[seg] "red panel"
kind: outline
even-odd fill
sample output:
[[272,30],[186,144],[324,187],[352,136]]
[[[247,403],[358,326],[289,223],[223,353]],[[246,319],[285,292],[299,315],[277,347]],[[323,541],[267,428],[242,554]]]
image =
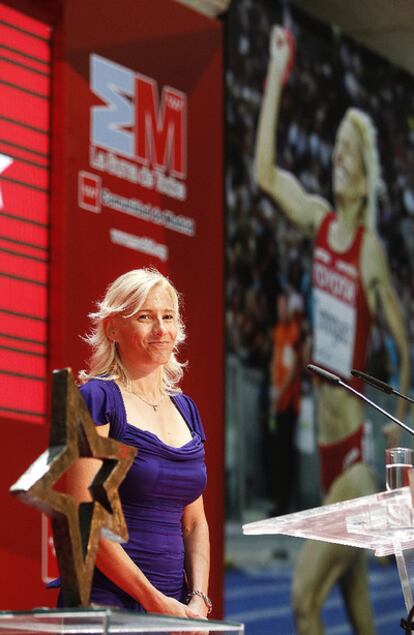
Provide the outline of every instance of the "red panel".
[[14,276],[19,276],[31,280],[42,283],[46,286],[48,275],[48,268],[46,263],[36,261],[32,258],[23,257],[14,253],[10,250],[3,247],[3,242],[0,238],[0,271],[11,271]]
[[29,33],[24,33],[13,27],[8,24],[0,24],[0,40],[3,45],[18,50],[26,55],[31,56],[42,61],[49,61],[50,57],[49,44],[48,40],[33,36]]
[[3,178],[17,181],[22,184],[31,186],[41,191],[48,191],[49,179],[48,170],[43,167],[38,167],[31,164],[27,164],[17,159],[7,168],[6,174]]
[[[5,238],[9,238],[32,244],[42,249],[41,251],[33,249],[27,252],[41,257],[48,245],[48,233],[46,228],[37,226],[31,223],[5,216],[0,211],[0,218],[1,236]],[[44,255],[44,261],[47,257],[47,254]]]
[[[170,276],[184,296],[189,337],[185,352],[190,364],[183,388],[198,402],[209,440],[206,446],[209,482],[205,498],[213,546],[211,587],[215,603],[215,615],[220,615],[222,605],[223,499],[223,382],[223,328],[222,99],[222,25],[170,0],[140,3],[135,0],[122,0],[122,11],[114,11],[114,0],[71,0],[65,4],[64,40],[55,75],[60,83],[53,96],[60,109],[54,111],[54,126],[59,135],[54,136],[52,190],[53,194],[52,315],[60,318],[51,321],[52,367],[70,366],[76,371],[83,366],[89,351],[79,336],[89,329],[87,316],[109,282],[124,271],[141,266],[154,265]],[[105,145],[105,135],[92,139],[93,106],[105,104],[91,89],[90,65],[92,53],[104,59],[113,87],[127,78],[131,93],[123,104],[124,110],[106,108],[106,115],[113,116],[112,127],[102,120],[96,127],[110,135],[117,127],[117,117],[128,113],[129,154]],[[139,80],[153,89],[152,97],[143,105],[134,93]],[[147,144],[140,146],[141,157],[135,156],[139,126],[147,126]],[[163,163],[170,188],[157,184],[156,161]],[[186,234],[166,223],[166,219],[183,219],[193,230]],[[143,160],[152,179],[127,179],[142,167]],[[93,75],[100,86],[107,88],[105,73]],[[120,197],[112,203],[99,195],[109,191]],[[173,164],[178,155],[187,158],[186,162]],[[176,108],[182,117],[171,117]],[[155,157],[154,142],[160,152]],[[173,174],[175,168],[185,174]]]
[[0,333],[5,334],[13,335],[17,337],[29,339],[46,344],[46,336],[47,330],[45,321],[40,319],[35,319],[31,317],[15,314],[17,313],[8,313],[0,309]]
[[26,143],[26,147],[20,147],[14,139],[12,143],[0,140],[0,152],[14,159],[20,159],[27,162],[29,165],[32,164],[40,168],[48,168],[49,158],[47,155],[38,153],[28,148]]
[[0,176],[0,186],[4,203],[3,211],[9,214],[46,224],[48,220],[48,202],[49,200],[48,193],[30,188],[18,183],[9,182]]
[[34,373],[32,378],[29,371],[24,368],[20,369],[20,374],[12,375],[5,374],[4,368],[1,368],[1,374],[2,390],[0,396],[0,409],[4,411],[5,408],[10,413],[15,413],[12,417],[20,419],[19,412],[26,413],[39,423],[44,423],[44,414],[46,410],[46,386],[44,382],[37,379]]
[[39,96],[48,97],[49,94],[50,84],[49,78],[45,74],[25,68],[18,64],[8,61],[0,59],[0,77],[4,78],[27,91],[33,92]]
[[8,349],[17,350],[24,354],[39,356],[39,355],[45,357],[46,351],[45,343],[37,342],[32,338],[22,338],[13,332],[12,335],[4,334],[0,329],[0,348],[8,350]]
[[46,317],[47,311],[47,286],[19,279],[12,274],[6,274],[0,273],[0,309],[4,309],[41,317]]
[[0,505],[4,516],[14,521],[1,524],[0,533],[0,569],[7,574],[7,582],[2,585],[2,608],[21,609],[55,603],[55,594],[46,592],[41,582],[40,543],[40,514],[12,499],[8,492],[10,485],[46,447],[46,433],[33,432],[46,429],[48,344],[47,340],[48,282],[49,153],[50,111],[50,55],[49,40],[51,32],[49,27],[0,3],[0,152],[13,160],[5,169],[3,157],[1,161],[0,186],[0,421],[3,456],[0,468]]
[[17,64],[24,65],[24,67],[29,68],[43,75],[49,76],[49,63],[44,61],[38,60],[30,56],[30,57],[20,52],[9,47],[6,47],[0,44],[0,51],[4,57],[8,60]]
[[[36,20],[5,5],[1,4],[0,7],[0,20],[16,26],[20,29],[27,31],[31,37],[37,37],[49,41],[51,33],[50,27]],[[47,59],[49,59],[49,50],[47,50]]]
[[[221,24],[168,0],[145,3],[145,12],[136,0],[124,0],[123,11],[114,11],[114,0],[67,0],[64,4],[64,22],[58,27],[63,36],[56,63],[53,118],[56,132],[54,136],[53,230],[54,236],[52,258],[53,287],[51,331],[52,367],[71,365],[77,371],[88,353],[78,335],[88,330],[87,315],[109,281],[124,270],[152,263],[170,275],[185,297],[189,342],[186,353],[192,365],[184,388],[197,400],[207,429],[209,484],[205,499],[213,546],[211,586],[216,616],[220,616],[222,604],[223,496],[223,391],[222,322],[223,272],[221,127],[222,111]],[[100,102],[89,89],[89,56],[92,51],[126,68],[128,72],[152,78],[160,99],[164,85],[186,95],[188,135],[186,139],[188,165],[186,201],[92,168],[89,163],[91,106]],[[43,422],[46,408],[46,383],[23,375],[42,371],[45,359],[8,350],[29,347],[16,337],[45,338],[46,323],[15,314],[24,314],[47,318],[47,286],[18,279],[16,266],[30,279],[41,274],[42,263],[25,268],[22,256],[9,255],[7,272],[0,267],[0,331],[14,337],[13,346],[6,344],[12,338],[0,337],[1,357],[11,367],[1,377],[0,412],[4,426],[8,416],[17,433],[11,447],[17,447],[19,437],[30,444],[27,428],[43,429],[22,422]],[[4,119],[0,124],[0,140],[10,142],[5,153],[17,159],[32,160],[11,144],[48,154],[49,101],[28,91],[44,91],[43,76],[30,77],[28,68],[12,72],[18,66],[10,61],[42,69],[42,61],[49,61],[48,27],[0,4],[0,21],[13,23],[21,29],[0,25],[0,41],[6,50],[11,76],[0,80],[0,108]],[[17,567],[8,588],[2,587],[4,608],[28,608],[40,595],[40,568],[35,567],[41,540],[37,534],[26,539],[19,523],[16,529],[0,535],[9,552],[0,555],[2,570]],[[2,200],[1,223],[9,215],[48,224],[48,180],[40,168],[18,160],[0,176]],[[196,229],[193,237],[106,207],[99,212],[99,199],[85,198],[80,208],[79,171],[93,172],[98,192],[99,180],[116,193],[191,219]],[[111,228],[159,244],[166,249],[167,261],[112,241]],[[8,238],[16,239],[17,223],[7,225]],[[32,224],[27,224],[23,240],[38,244],[34,238],[26,240]],[[29,253],[31,247],[15,244],[16,251]],[[215,340],[205,335],[206,321]],[[30,461],[19,466],[19,474]],[[19,82],[24,91],[11,85]]]
[[[16,346],[9,346],[13,342],[9,342],[7,347],[0,342],[0,349],[1,357],[0,366],[1,370],[7,369],[8,372],[22,374],[33,377],[40,378],[45,378],[46,374],[46,363],[45,356],[39,353],[26,353]],[[9,400],[9,403],[15,403],[16,395],[12,394],[0,396],[0,403],[4,403],[4,399]]]
[[43,425],[32,425],[36,422],[34,418],[28,423],[21,421],[17,424],[14,418],[6,415],[1,422],[2,448],[2,458],[0,470],[0,506],[3,520],[0,524],[0,562],[1,566],[0,573],[2,600],[1,609],[28,609],[41,606],[56,606],[56,592],[46,590],[41,579],[40,547],[41,543],[41,521],[39,512],[35,509],[23,504],[8,493],[10,486],[44,450],[47,445],[47,427]]
[[[43,155],[48,156],[49,150],[49,140],[48,131],[44,132],[36,131],[31,129],[26,126],[6,120],[0,120],[0,139],[2,140],[11,142],[19,146],[23,146],[29,149],[40,153]],[[13,118],[13,111],[9,113],[9,117]]]
[[[13,120],[36,128],[46,132],[49,130],[49,103],[46,98],[33,95],[15,87],[4,84],[0,84],[2,97],[0,114]],[[7,103],[8,109],[4,108]]]
[[47,276],[48,270],[48,256],[47,249],[38,247],[29,243],[25,243],[15,239],[4,238],[0,237],[0,249],[1,251],[19,259],[28,261],[31,264],[29,270],[31,279],[47,284],[48,280]]

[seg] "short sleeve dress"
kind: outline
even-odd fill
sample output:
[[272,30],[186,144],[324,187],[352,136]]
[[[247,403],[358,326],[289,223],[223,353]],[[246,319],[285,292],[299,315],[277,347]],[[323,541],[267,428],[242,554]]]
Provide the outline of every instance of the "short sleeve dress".
[[[204,447],[205,435],[197,407],[189,397],[183,394],[177,394],[169,397],[187,424],[192,434],[192,439],[182,447],[176,448],[163,443],[155,434],[139,428],[139,422],[128,423],[120,389],[113,380],[93,379],[82,386],[80,390],[96,425],[110,424],[109,436],[126,444],[137,448],[138,452],[126,477],[120,486],[119,491],[130,539],[122,546],[128,554],[154,586],[163,593],[180,601],[184,601],[187,592],[184,570],[184,549],[181,520],[185,506],[197,499],[202,493],[206,484],[206,472]],[[143,607],[130,596],[117,587],[96,567],[89,602],[143,612]]]

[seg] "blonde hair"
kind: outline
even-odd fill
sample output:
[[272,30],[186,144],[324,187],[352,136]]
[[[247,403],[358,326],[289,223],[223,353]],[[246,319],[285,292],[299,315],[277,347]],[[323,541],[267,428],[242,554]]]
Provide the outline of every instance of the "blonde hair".
[[381,178],[381,172],[379,156],[377,144],[377,131],[370,116],[366,113],[358,108],[352,107],[347,110],[343,120],[349,120],[358,131],[361,141],[361,147],[362,159],[368,183],[367,201],[363,221],[366,228],[375,231],[376,227],[377,199],[380,192],[383,186]]
[[128,387],[130,380],[127,372],[122,363],[116,344],[107,337],[104,324],[107,319],[113,316],[121,314],[123,318],[129,318],[135,315],[144,304],[149,292],[159,284],[170,292],[173,303],[177,321],[177,336],[174,350],[168,362],[161,367],[161,377],[163,388],[168,392],[180,392],[178,385],[182,378],[185,365],[177,360],[176,355],[179,346],[185,339],[185,329],[180,314],[180,296],[170,281],[155,268],[142,268],[130,271],[120,276],[108,286],[103,300],[97,303],[98,310],[89,314],[92,324],[92,331],[83,338],[92,347],[92,354],[88,361],[89,371],[83,370],[79,373],[79,382],[84,383],[90,379],[98,377],[108,380],[119,380]]

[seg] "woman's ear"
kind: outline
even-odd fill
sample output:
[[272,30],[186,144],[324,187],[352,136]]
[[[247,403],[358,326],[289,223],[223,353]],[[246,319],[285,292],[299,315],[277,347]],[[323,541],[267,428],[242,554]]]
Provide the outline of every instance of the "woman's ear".
[[116,342],[118,337],[118,331],[117,327],[113,318],[107,318],[104,322],[104,328],[105,334],[108,340]]

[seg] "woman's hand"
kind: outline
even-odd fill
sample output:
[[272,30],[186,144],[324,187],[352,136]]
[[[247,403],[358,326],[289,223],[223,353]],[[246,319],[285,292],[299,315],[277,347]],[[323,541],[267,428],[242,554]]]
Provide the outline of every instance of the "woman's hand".
[[183,618],[200,619],[204,619],[206,616],[200,604],[200,612],[198,609],[198,603],[191,601],[189,605],[184,604],[159,592],[150,602],[146,602],[144,608],[149,612],[164,615],[168,615]]
[[290,31],[278,25],[274,25],[271,30],[270,43],[270,56],[279,73],[282,78],[282,84],[286,83],[293,66],[295,56],[296,48],[294,37]]
[[208,612],[208,608],[203,599],[195,594],[191,599],[187,606],[190,610],[198,614],[198,619],[202,618],[203,619],[207,619]]
[[[207,608],[202,600],[198,598],[201,602],[200,606],[194,597],[188,606],[174,599],[161,594],[160,595],[157,602],[157,608],[150,611],[152,612],[181,618],[196,619],[203,619],[207,620],[206,616],[202,613],[206,612]],[[189,634],[187,631],[186,635],[208,635],[208,632],[191,631]],[[184,633],[178,632],[174,632],[174,635],[184,635]],[[206,611],[202,608],[201,604],[203,604]]]

